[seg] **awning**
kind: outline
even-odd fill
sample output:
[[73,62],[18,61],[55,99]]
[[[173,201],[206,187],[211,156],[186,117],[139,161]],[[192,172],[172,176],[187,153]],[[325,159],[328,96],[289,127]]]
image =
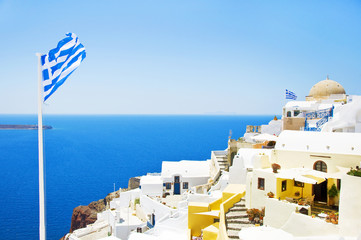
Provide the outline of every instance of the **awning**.
[[325,181],[325,178],[321,178],[316,176],[310,175],[304,175],[304,177],[315,180],[317,184],[321,183]]
[[277,141],[278,137],[267,133],[263,133],[265,134],[260,134],[252,137],[250,138],[256,141]]
[[326,180],[327,176],[327,174],[326,173],[310,169],[304,168],[294,168],[292,169],[278,170],[281,171],[277,174],[277,178],[290,179],[301,182],[311,184],[317,184],[321,183]]

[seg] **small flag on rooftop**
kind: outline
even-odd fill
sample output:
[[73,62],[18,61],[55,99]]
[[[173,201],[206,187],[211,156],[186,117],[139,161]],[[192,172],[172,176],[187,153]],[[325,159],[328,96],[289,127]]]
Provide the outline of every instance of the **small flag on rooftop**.
[[286,89],[286,99],[291,99],[296,100],[297,98],[296,94],[291,91],[290,91]]
[[58,87],[62,85],[72,72],[79,66],[81,62],[86,56],[85,50],[84,46],[80,43],[78,37],[73,33],[67,33],[65,38],[58,43],[57,47],[49,51],[49,53],[41,56],[41,64],[43,80],[44,94],[44,102],[56,91]]

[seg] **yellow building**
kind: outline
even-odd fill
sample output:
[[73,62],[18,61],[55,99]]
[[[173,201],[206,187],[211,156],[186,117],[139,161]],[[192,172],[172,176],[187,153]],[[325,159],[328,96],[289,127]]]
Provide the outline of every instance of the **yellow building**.
[[218,239],[223,240],[228,239],[227,234],[225,227],[225,214],[235,203],[240,201],[245,194],[245,186],[238,184],[229,184],[226,188],[222,193],[222,197],[213,202],[209,203],[199,202],[192,202],[188,204],[188,229],[189,239],[192,239],[193,236],[198,237],[202,236],[204,240],[214,240]]

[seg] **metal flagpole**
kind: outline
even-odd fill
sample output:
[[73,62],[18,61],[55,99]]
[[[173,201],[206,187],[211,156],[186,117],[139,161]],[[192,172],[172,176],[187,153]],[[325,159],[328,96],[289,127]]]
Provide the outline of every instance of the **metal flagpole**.
[[42,54],[36,53],[37,58],[38,56],[38,144],[39,166],[39,240],[46,240],[45,213],[45,199],[44,194],[45,190],[44,185],[44,178],[43,155],[43,131],[42,112],[43,96],[42,98],[43,92],[42,81],[41,58]]

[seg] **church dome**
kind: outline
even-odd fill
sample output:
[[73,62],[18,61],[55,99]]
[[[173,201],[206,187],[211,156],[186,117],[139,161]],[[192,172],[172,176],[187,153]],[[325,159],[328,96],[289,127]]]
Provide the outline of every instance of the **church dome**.
[[320,98],[324,98],[329,96],[333,94],[347,94],[342,86],[342,85],[335,81],[331,80],[327,79],[319,82],[312,87],[309,93],[309,96],[307,97]]

